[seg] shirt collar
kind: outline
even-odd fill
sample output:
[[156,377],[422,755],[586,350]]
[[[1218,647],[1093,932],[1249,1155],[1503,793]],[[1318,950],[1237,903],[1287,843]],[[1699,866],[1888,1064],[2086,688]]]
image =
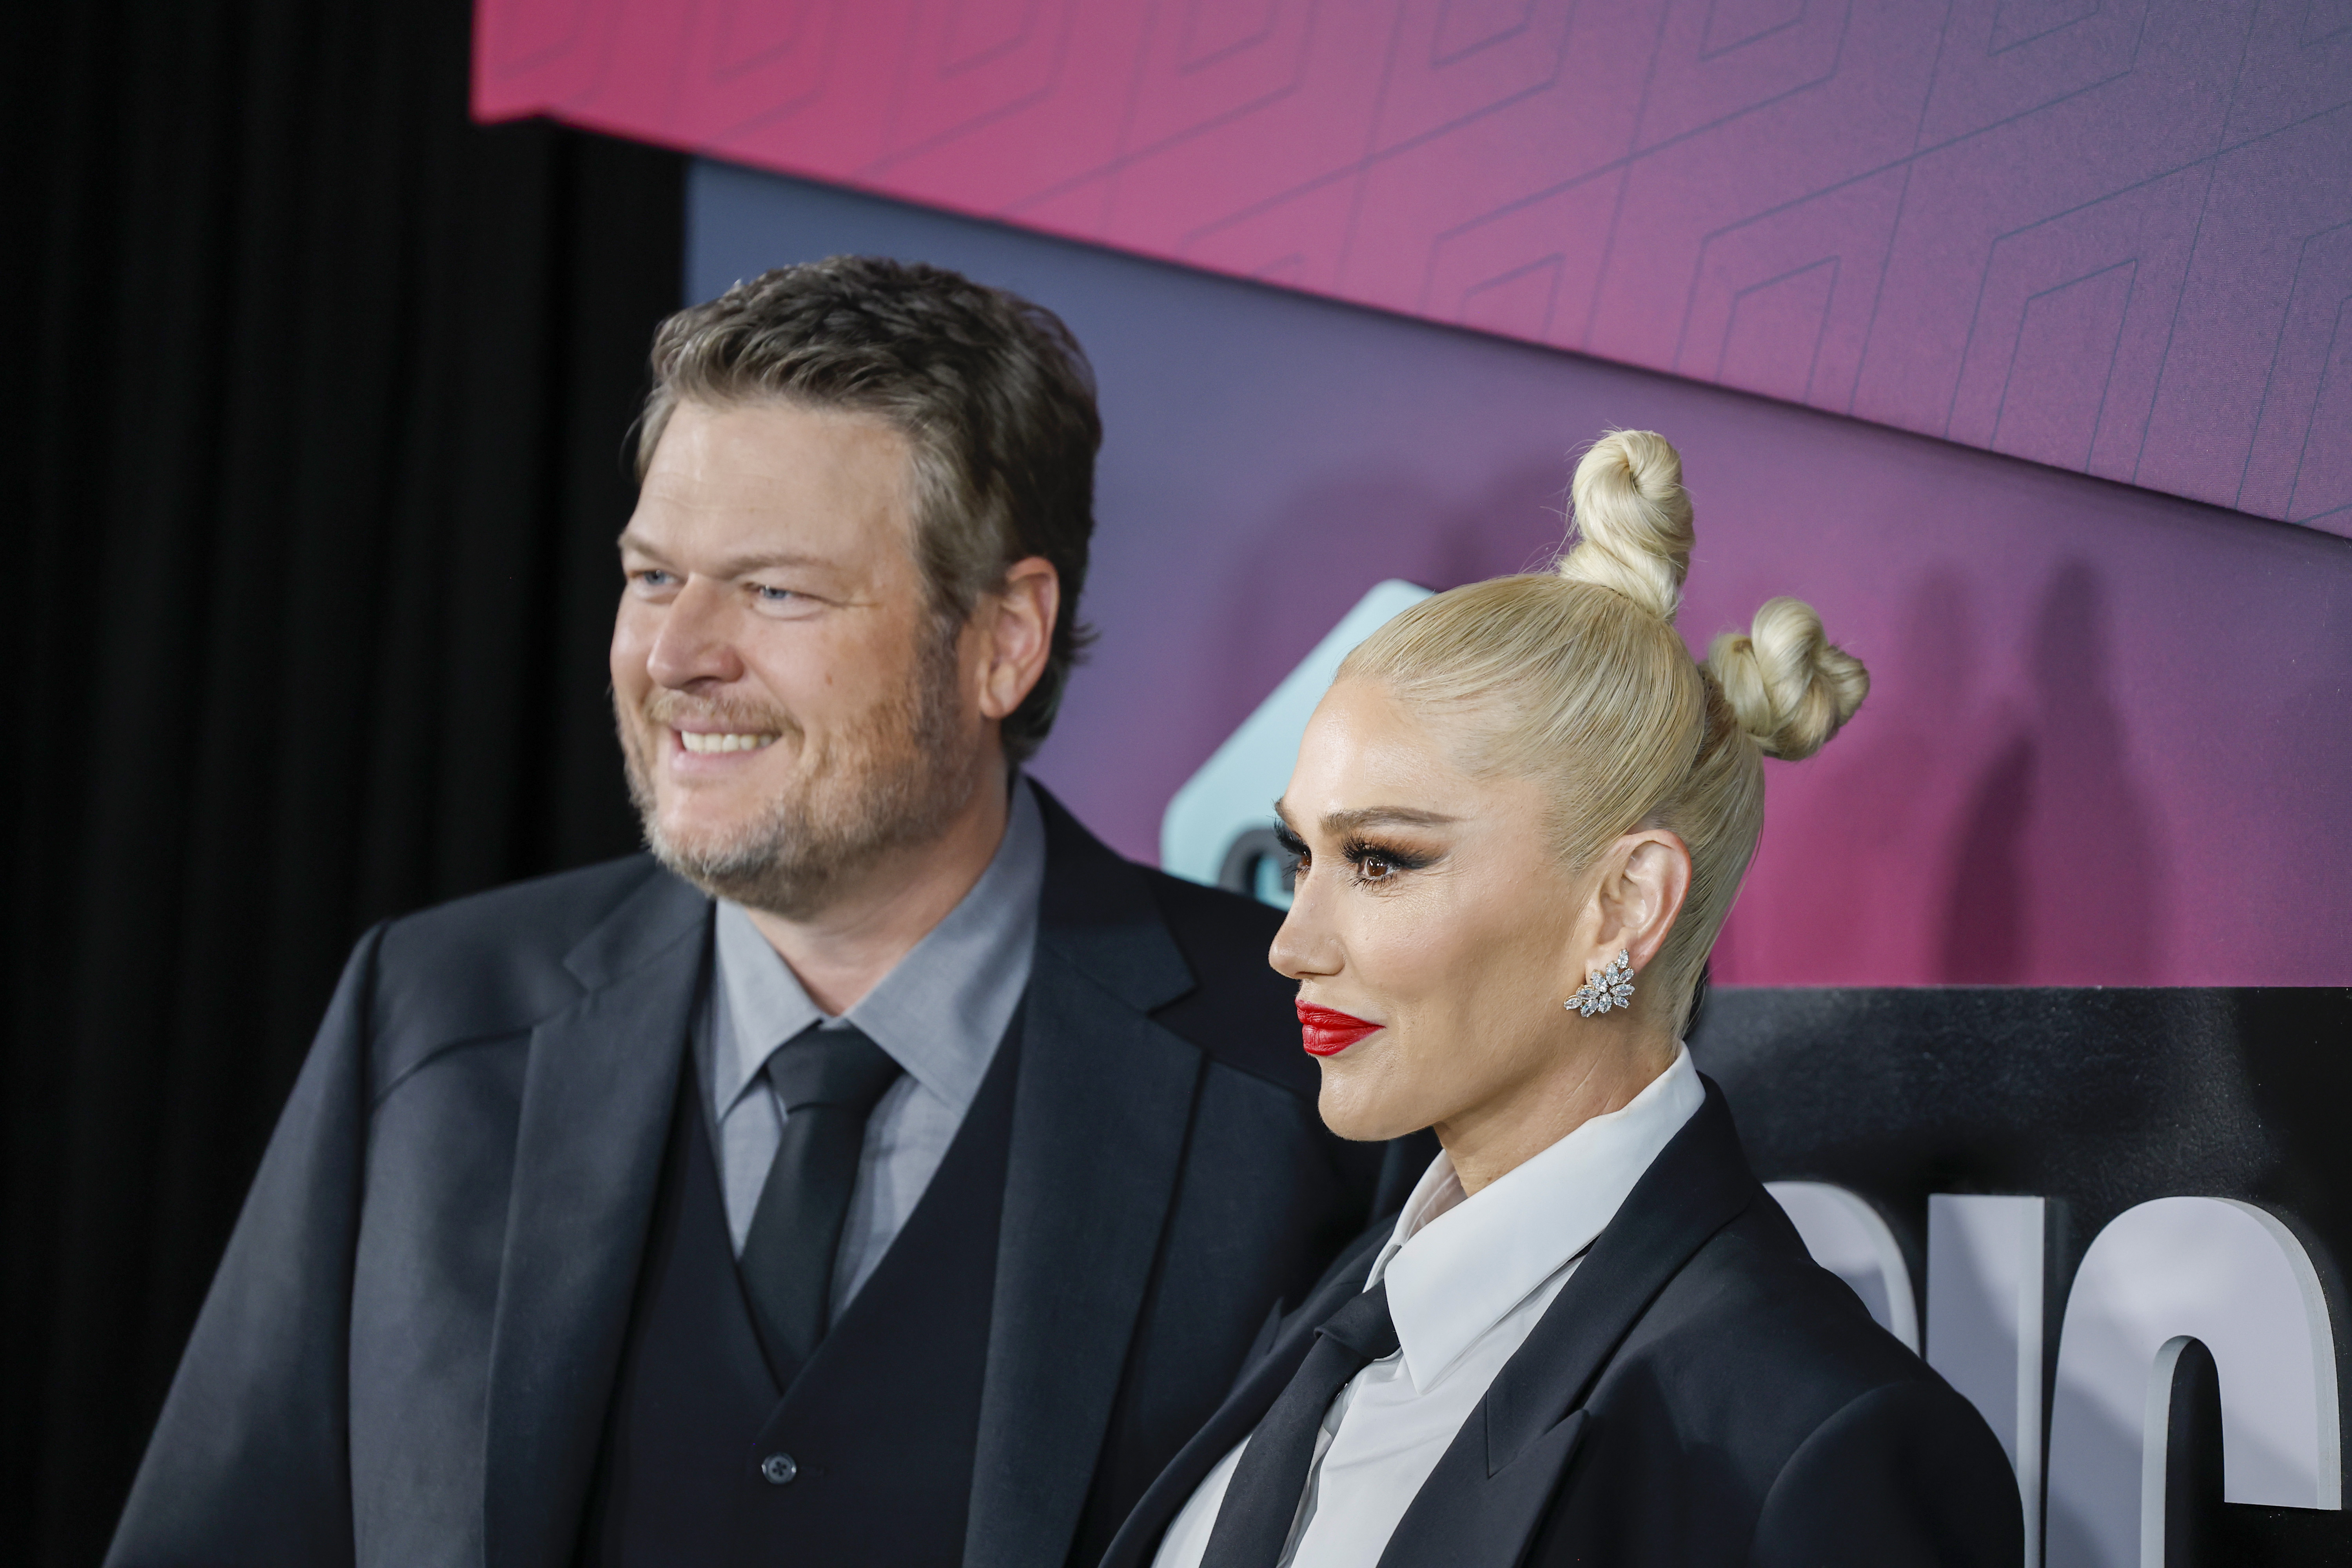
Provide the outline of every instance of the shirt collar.
[[[959,903],[844,1016],[919,1083],[960,1112],[969,1108],[1027,984],[1046,856],[1043,816],[1026,778],[1015,775],[1005,832],[988,868]],[[713,1067],[713,1100],[721,1116],[760,1074],[775,1047],[814,1025],[830,1022],[740,905],[723,900],[718,905],[715,937],[716,992],[728,1018]]]
[[1669,1068],[1621,1109],[1591,1119],[1478,1193],[1465,1198],[1449,1156],[1442,1152],[1417,1184],[1367,1280],[1366,1289],[1386,1279],[1390,1310],[1415,1392],[1425,1392],[1475,1342],[1597,1238],[1644,1172],[1704,1101],[1704,1089],[1685,1047]]

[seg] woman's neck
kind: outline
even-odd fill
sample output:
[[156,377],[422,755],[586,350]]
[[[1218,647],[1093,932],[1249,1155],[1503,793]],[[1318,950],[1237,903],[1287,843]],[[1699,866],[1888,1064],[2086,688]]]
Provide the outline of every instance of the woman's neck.
[[1437,1124],[1434,1130],[1466,1194],[1474,1194],[1595,1118],[1622,1109],[1674,1064],[1681,1045],[1671,1034],[1629,1018],[1612,1026],[1582,1021],[1578,1031],[1580,1048],[1564,1051],[1546,1070],[1484,1103]]

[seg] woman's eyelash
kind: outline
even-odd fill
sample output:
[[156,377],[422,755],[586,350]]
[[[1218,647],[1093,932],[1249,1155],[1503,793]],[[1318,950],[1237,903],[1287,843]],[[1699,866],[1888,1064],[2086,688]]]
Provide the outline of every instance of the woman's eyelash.
[[1418,870],[1431,864],[1432,857],[1407,851],[1363,839],[1350,838],[1342,843],[1342,858],[1360,870],[1370,861],[1386,866],[1391,872]]
[[[1339,858],[1355,870],[1358,879],[1370,882],[1383,881],[1397,872],[1419,870],[1433,863],[1434,856],[1409,851],[1362,838],[1351,837],[1343,841],[1339,849]],[[1305,841],[1286,826],[1277,826],[1274,835],[1282,850],[1302,868],[1312,863],[1312,857]],[[1377,875],[1366,875],[1368,866],[1381,868]]]

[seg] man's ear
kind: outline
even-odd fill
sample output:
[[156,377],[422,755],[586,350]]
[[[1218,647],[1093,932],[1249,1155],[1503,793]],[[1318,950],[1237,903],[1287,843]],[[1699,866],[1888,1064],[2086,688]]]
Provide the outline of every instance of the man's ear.
[[983,601],[980,613],[982,635],[980,707],[984,717],[1000,721],[1015,711],[1041,679],[1049,658],[1059,609],[1059,582],[1057,569],[1044,557],[1031,555],[1008,567],[1003,584]]

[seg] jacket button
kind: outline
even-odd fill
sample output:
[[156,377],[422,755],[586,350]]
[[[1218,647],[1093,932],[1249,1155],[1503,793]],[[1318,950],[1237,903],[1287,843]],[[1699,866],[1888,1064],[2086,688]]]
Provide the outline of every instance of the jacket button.
[[761,1461],[760,1469],[764,1479],[772,1485],[782,1486],[791,1483],[797,1476],[798,1465],[789,1453],[778,1452],[767,1456]]

